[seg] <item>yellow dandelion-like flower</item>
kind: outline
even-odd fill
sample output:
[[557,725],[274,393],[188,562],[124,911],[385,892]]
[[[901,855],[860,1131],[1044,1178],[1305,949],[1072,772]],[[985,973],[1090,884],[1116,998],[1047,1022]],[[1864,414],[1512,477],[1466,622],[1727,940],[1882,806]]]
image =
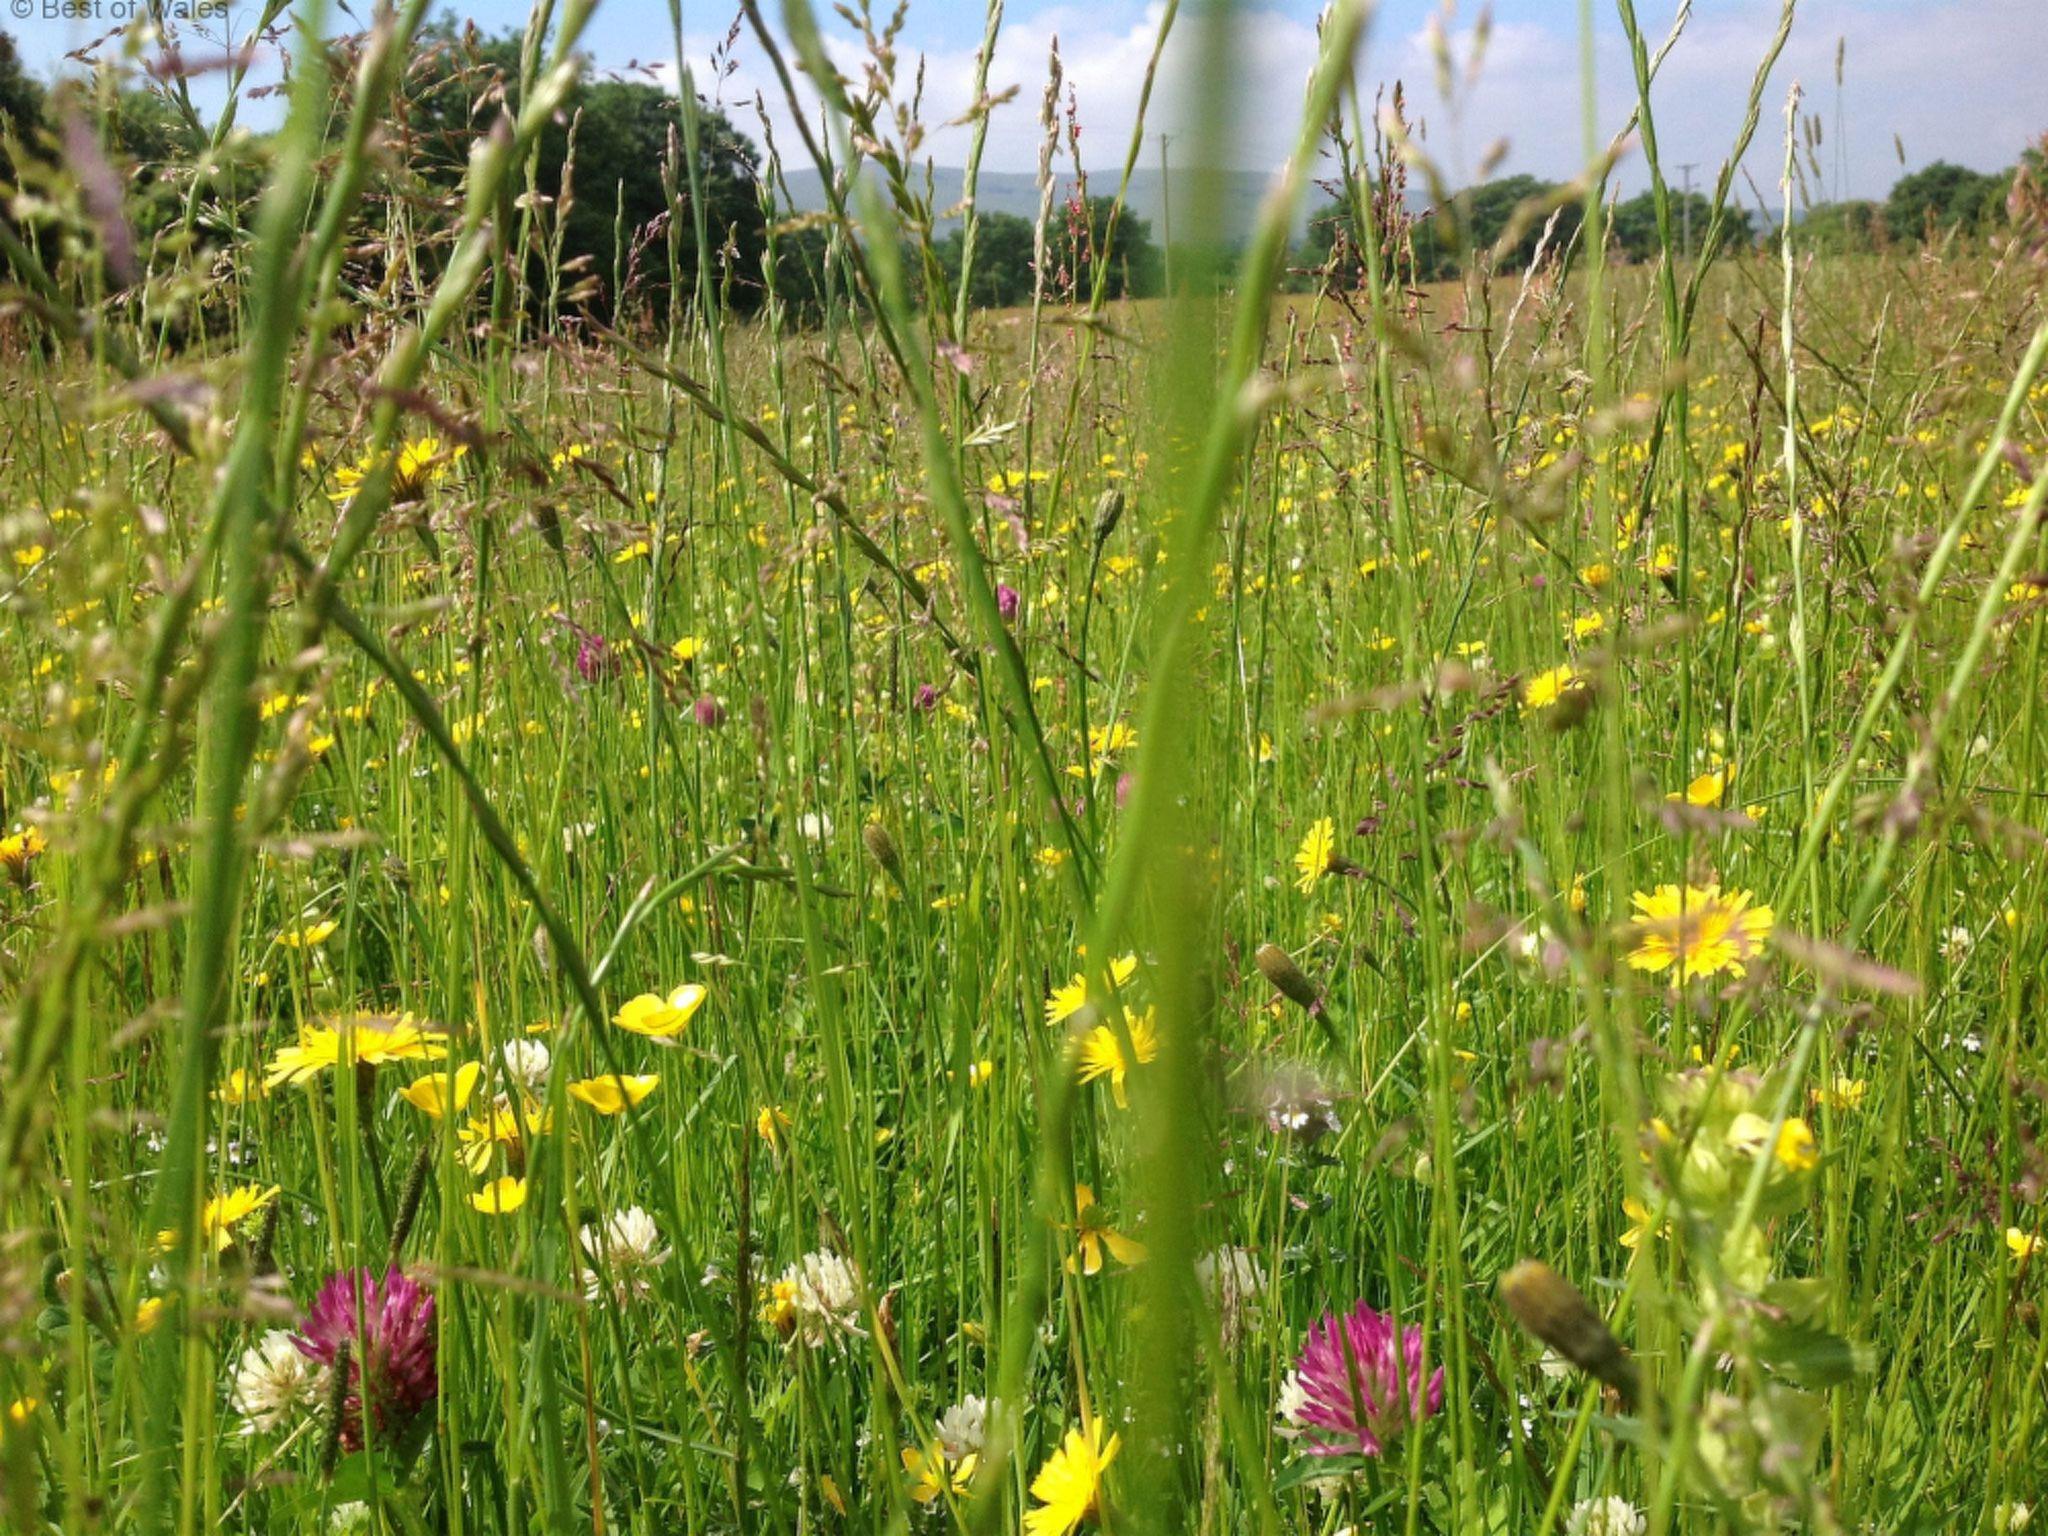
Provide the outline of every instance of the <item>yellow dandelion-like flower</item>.
[[2042,1245],[2043,1239],[2040,1235],[2028,1233],[2017,1226],[2007,1228],[2004,1235],[2005,1243],[2012,1258],[2021,1263],[2027,1262]]
[[[1110,1080],[1112,1093],[1117,1107],[1127,1108],[1126,1081],[1131,1063],[1126,1057],[1118,1031],[1108,1024],[1094,1026],[1082,1039],[1078,1055],[1077,1081],[1085,1085],[1107,1076]],[[1156,1059],[1159,1050],[1157,1033],[1150,1012],[1141,1016],[1127,1010],[1125,1016],[1133,1055],[1138,1064],[1146,1064]]]
[[[278,1186],[263,1187],[251,1184],[240,1186],[212,1196],[205,1202],[200,1215],[199,1231],[201,1239],[212,1252],[220,1253],[236,1240],[236,1227],[272,1203],[281,1191]],[[176,1245],[177,1231],[166,1228],[158,1233],[159,1246],[167,1251]]]
[[1524,685],[1522,703],[1525,713],[1551,709],[1569,695],[1583,692],[1586,687],[1585,677],[1572,665],[1567,663],[1535,675]]
[[1102,1495],[1103,1475],[1120,1451],[1120,1436],[1111,1433],[1105,1442],[1101,1422],[1090,1420],[1080,1429],[1067,1431],[1060,1447],[1051,1454],[1033,1479],[1030,1492],[1039,1505],[1024,1516],[1025,1536],[1067,1536],[1098,1512]]
[[342,1019],[333,1025],[302,1028],[298,1043],[277,1051],[263,1080],[266,1091],[285,1083],[309,1083],[322,1073],[342,1065],[380,1065],[397,1061],[440,1060],[446,1057],[446,1035],[420,1024],[409,1012],[400,1016],[358,1015]]
[[1657,973],[1677,966],[1682,979],[1709,977],[1727,971],[1739,977],[1746,974],[1747,963],[1761,952],[1775,924],[1771,908],[1753,904],[1752,892],[1742,891],[1723,892],[1717,883],[1702,887],[1661,885],[1649,893],[1636,892],[1631,899],[1636,915],[1628,931],[1634,945],[1625,958],[1633,969]]
[[1297,873],[1296,886],[1301,893],[1308,894],[1316,883],[1330,869],[1335,853],[1334,824],[1330,818],[1324,816],[1311,825],[1293,857],[1293,864]]
[[[1055,1025],[1068,1021],[1090,1004],[1088,977],[1083,973],[1076,972],[1067,983],[1052,990],[1045,1005],[1045,1018],[1048,1025]],[[1137,963],[1135,953],[1112,959],[1110,966],[1110,980],[1114,989],[1120,989],[1129,984],[1136,975]]]

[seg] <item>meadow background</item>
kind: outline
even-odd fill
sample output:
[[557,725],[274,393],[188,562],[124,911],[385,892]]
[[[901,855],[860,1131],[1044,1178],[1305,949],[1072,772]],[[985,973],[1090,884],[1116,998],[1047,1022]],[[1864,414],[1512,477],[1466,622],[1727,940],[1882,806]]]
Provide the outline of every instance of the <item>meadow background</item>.
[[[1055,59],[1038,112],[1046,139],[1035,215],[976,217],[922,160],[916,67],[865,11],[866,67],[832,70],[805,0],[730,35],[827,100],[805,143],[758,146],[693,92],[617,96],[578,63],[589,0],[541,3],[522,37],[469,39],[410,2],[355,32],[315,2],[263,19],[291,59],[276,131],[235,128],[246,64],[113,36],[87,81],[47,93],[6,70],[0,423],[0,1519],[12,1531],[1535,1533],[2021,1531],[2044,1488],[2042,877],[2048,195],[2037,150],[2000,178],[1938,172],[1864,214],[1813,211],[1825,135],[1761,56],[1742,142],[1785,166],[1767,210],[1729,169],[1692,198],[1666,184],[1648,94],[1665,47],[1621,0],[1643,106],[1579,181],[1451,192],[1398,109],[1357,89],[1364,6],[1334,5],[1292,158],[1239,228],[1224,175],[1233,114],[1255,110],[1226,5],[1175,10],[1214,112],[1187,129],[1169,247],[1124,208],[1145,127],[1086,169]],[[186,83],[201,68],[228,77],[227,110],[203,118]],[[1620,155],[1647,164],[1648,194],[1608,196]]]

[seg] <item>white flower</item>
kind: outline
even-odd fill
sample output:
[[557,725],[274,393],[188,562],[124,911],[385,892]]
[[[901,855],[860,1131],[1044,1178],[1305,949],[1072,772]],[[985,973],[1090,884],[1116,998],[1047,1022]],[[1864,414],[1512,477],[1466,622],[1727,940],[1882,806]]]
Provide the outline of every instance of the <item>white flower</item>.
[[1958,963],[1966,957],[1972,946],[1973,937],[1968,927],[1954,926],[1948,929],[1940,947],[1942,958],[1952,964]]
[[1290,1369],[1281,1380],[1275,1412],[1281,1434],[1289,1438],[1296,1436],[1307,1426],[1302,1412],[1307,1405],[1307,1395],[1300,1382],[1298,1371]]
[[2015,1533],[2023,1531],[2030,1525],[2032,1514],[2031,1506],[2023,1501],[2015,1501],[1999,1506],[1994,1512],[1994,1529],[2001,1533]]
[[948,1462],[957,1463],[970,1454],[979,1454],[984,1444],[989,1405],[983,1397],[969,1393],[957,1404],[947,1409],[934,1426],[935,1437]]
[[537,1097],[544,1090],[551,1064],[551,1052],[542,1041],[530,1039],[514,1039],[502,1045],[502,1068],[513,1083]]
[[319,1399],[323,1369],[299,1351],[291,1333],[271,1329],[257,1344],[245,1349],[235,1369],[232,1392],[233,1405],[244,1419],[243,1433],[267,1432],[284,1426]]
[[846,1259],[828,1251],[818,1251],[787,1267],[781,1279],[794,1315],[798,1335],[812,1349],[842,1341],[842,1336],[866,1336],[859,1324],[860,1288],[856,1273]]
[[1248,1248],[1223,1246],[1212,1250],[1196,1262],[1195,1274],[1206,1298],[1218,1314],[1221,1335],[1226,1348],[1238,1340],[1245,1317],[1267,1285],[1267,1275],[1257,1257]]
[[361,1501],[345,1501],[334,1506],[330,1514],[327,1528],[330,1536],[359,1536],[372,1530],[371,1512],[368,1503]]
[[1626,1500],[1616,1495],[1601,1498],[1582,1500],[1573,1506],[1566,1523],[1567,1536],[1642,1536],[1647,1528],[1646,1518]]
[[798,817],[798,827],[803,836],[812,841],[821,841],[831,837],[833,830],[833,824],[829,815],[821,812],[808,812]]
[[[609,1271],[612,1294],[621,1302],[646,1296],[651,1288],[648,1273],[669,1258],[671,1252],[661,1245],[659,1229],[651,1216],[636,1205],[610,1215],[599,1227],[587,1224],[580,1230],[580,1243],[594,1265],[601,1260]],[[593,1301],[605,1293],[605,1278],[594,1268],[585,1276],[585,1295]]]

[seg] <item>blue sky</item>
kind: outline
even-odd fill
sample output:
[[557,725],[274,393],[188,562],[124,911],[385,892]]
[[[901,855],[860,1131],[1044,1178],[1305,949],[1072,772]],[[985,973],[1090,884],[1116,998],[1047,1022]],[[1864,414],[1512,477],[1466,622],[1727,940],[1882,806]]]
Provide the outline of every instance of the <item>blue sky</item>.
[[[2026,140],[2048,129],[2048,92],[2039,85],[2039,61],[2048,55],[2048,0],[1802,0],[1792,39],[1766,93],[1763,125],[1746,167],[1745,198],[1776,201],[1786,92],[1796,78],[1825,129],[1822,162],[1828,194],[1880,196],[1902,168],[1947,157],[1984,170],[2011,163]],[[1499,170],[1564,178],[1581,167],[1577,0],[1498,0],[1483,66],[1447,100],[1438,95],[1428,28],[1440,16],[1462,78],[1478,7],[1446,12],[1428,0],[1385,0],[1374,21],[1362,66],[1368,83],[1403,80],[1429,152],[1454,184],[1470,180],[1500,146]],[[1037,107],[1050,40],[1057,35],[1096,168],[1121,161],[1162,0],[1011,0],[991,81],[1019,89],[993,120],[985,165],[1020,172],[1035,165]],[[1698,0],[1653,98],[1667,166],[1696,162],[1696,179],[1709,180],[1730,152],[1751,75],[1777,22],[1777,0]],[[1247,86],[1230,138],[1239,168],[1269,168],[1286,152],[1314,45],[1315,0],[1240,0],[1236,51]],[[926,120],[935,125],[966,107],[984,13],[978,0],[912,0],[902,50],[926,60]],[[667,0],[602,0],[586,43],[601,68],[658,61],[672,80]],[[27,20],[2,20],[43,73],[108,26],[109,9],[133,0],[82,0],[102,8],[99,22],[43,19],[48,0],[9,0],[38,8]],[[1595,0],[1600,42],[1596,75],[1603,132],[1618,129],[1634,96],[1612,0]],[[1186,0],[1148,127],[1185,131],[1203,106],[1177,88],[1176,56],[1202,0]],[[770,84],[750,36],[741,35],[733,73],[715,87],[741,126],[760,136],[752,98]],[[685,0],[686,45],[705,91],[714,89],[702,62],[733,22],[730,0]],[[527,7],[518,0],[473,0],[448,8],[489,31],[522,23]],[[1642,24],[1654,42],[1670,27],[1677,0],[1637,0]],[[928,149],[944,165],[964,159],[965,130],[934,129]],[[859,51],[849,35],[834,42],[843,68],[855,67]],[[787,105],[770,102],[779,142],[790,141]],[[1619,172],[1624,189],[1643,184],[1638,153]],[[1845,83],[1837,100],[1834,63],[1838,40],[1846,50]],[[229,17],[245,28],[255,6],[239,0]]]

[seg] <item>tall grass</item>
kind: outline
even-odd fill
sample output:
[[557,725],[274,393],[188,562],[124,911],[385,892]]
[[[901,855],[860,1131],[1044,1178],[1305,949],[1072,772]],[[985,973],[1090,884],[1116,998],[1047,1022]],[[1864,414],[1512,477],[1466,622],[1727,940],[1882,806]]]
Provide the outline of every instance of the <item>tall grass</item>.
[[[2042,1101],[2040,873],[2048,327],[2027,242],[1818,262],[1800,248],[1797,96],[1785,108],[1784,221],[1767,251],[1731,247],[1726,211],[1775,93],[1792,7],[1765,46],[1696,257],[1677,245],[1652,105],[1686,16],[1654,52],[1625,0],[1634,142],[1604,139],[1586,54],[1583,226],[1522,274],[1473,249],[1458,283],[1410,285],[1406,180],[1448,181],[1399,111],[1367,105],[1369,7],[1333,6],[1307,87],[1240,76],[1243,12],[1167,7],[1202,103],[1186,163],[1223,166],[1244,113],[1299,105],[1299,135],[1242,254],[1222,270],[1216,177],[1176,185],[1175,293],[1111,302],[1102,276],[996,315],[947,288],[913,70],[889,20],[854,12],[868,67],[842,77],[809,5],[743,9],[748,46],[791,99],[830,199],[812,308],[783,292],[782,221],[757,272],[715,266],[684,10],[667,12],[679,79],[660,299],[615,292],[598,318],[560,257],[576,176],[542,197],[537,145],[574,79],[591,0],[535,8],[516,78],[482,115],[458,207],[421,199],[386,134],[427,9],[387,5],[349,47],[301,8],[283,124],[257,154],[232,133],[249,75],[235,68],[201,165],[169,167],[180,213],[128,287],[108,291],[107,153],[79,134],[16,152],[28,224],[0,221],[10,291],[0,576],[9,700],[0,741],[0,1512],[19,1530],[745,1531],[1063,1528],[1047,1474],[1070,1431],[1119,1444],[1083,1519],[1115,1532],[2013,1531],[2040,1498]],[[391,1263],[432,1293],[431,1398],[416,1423],[322,1381],[267,1418],[242,1379],[269,1329],[298,1330],[328,1276]],[[1285,1407],[1310,1325],[1362,1302],[1415,1332],[1441,1405],[1398,1413],[1366,1360],[1347,1363],[1380,1444],[1345,1456]],[[1295,212],[1334,168],[1358,259],[1284,295]],[[1621,265],[1601,232],[1617,164],[1635,153],[1656,196],[1660,257]],[[976,72],[965,246],[990,99],[1005,9],[992,0]],[[444,1031],[447,1051],[369,1060],[363,1015]],[[1042,256],[1065,154],[1056,61],[1043,112]],[[626,1027],[688,983],[708,996],[668,1040]],[[373,1385],[390,1368],[361,1299],[342,1307]],[[339,1059],[261,1091],[303,1033]],[[1753,913],[1719,958],[1699,948],[1738,890]],[[659,1236],[639,1250],[603,1235],[635,1207]],[[264,189],[245,230],[226,212],[254,166]],[[603,1087],[643,1073],[659,1084],[606,1114]],[[257,1207],[224,1227],[214,1198],[247,1185]],[[989,1400],[965,1464],[959,1403]],[[1659,943],[1701,964],[1647,969]]]

